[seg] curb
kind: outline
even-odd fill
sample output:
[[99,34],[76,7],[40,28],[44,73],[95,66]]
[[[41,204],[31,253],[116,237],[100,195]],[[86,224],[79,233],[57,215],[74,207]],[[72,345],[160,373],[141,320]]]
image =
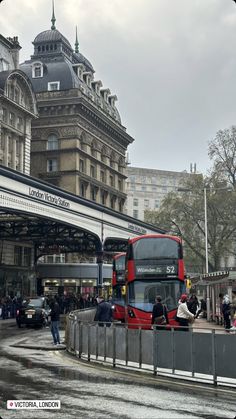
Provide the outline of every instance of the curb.
[[11,347],[27,349],[43,350],[46,351],[54,351],[65,350],[66,348],[66,346],[62,344],[63,345],[58,346],[54,345],[50,346],[42,346],[30,344],[12,344]]

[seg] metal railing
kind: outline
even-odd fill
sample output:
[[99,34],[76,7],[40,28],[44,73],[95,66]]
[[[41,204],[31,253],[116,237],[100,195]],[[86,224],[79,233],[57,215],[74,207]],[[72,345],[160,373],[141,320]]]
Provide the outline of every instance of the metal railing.
[[88,361],[100,361],[110,363],[113,367],[122,366],[146,370],[156,375],[168,375],[178,378],[209,382],[215,385],[222,384],[229,386],[236,386],[236,367],[235,360],[236,334],[227,334],[220,330],[190,328],[187,332],[174,327],[168,330],[144,330],[140,327],[133,330],[125,325],[113,323],[103,327],[92,321],[81,321],[75,312],[68,317],[66,335],[67,350],[75,355]]

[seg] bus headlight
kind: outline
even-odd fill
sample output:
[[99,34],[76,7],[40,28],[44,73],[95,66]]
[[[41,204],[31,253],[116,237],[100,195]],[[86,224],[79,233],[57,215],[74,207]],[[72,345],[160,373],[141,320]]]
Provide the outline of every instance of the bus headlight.
[[134,318],[135,316],[135,314],[133,310],[131,309],[129,309],[128,312],[129,317]]

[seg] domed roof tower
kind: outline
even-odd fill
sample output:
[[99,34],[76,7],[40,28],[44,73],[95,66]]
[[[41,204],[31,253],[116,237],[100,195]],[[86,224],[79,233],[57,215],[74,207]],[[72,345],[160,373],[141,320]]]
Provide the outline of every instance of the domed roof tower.
[[54,3],[53,5],[51,28],[38,34],[33,41],[34,52],[30,59],[21,64],[20,69],[24,71],[32,82],[33,88],[36,95],[39,117],[32,125],[31,161],[32,175],[50,182],[55,185],[119,211],[123,212],[125,197],[125,154],[128,146],[133,140],[122,125],[119,113],[116,107],[117,96],[111,93],[110,88],[104,88],[101,80],[96,80],[94,76],[95,71],[89,60],[80,53],[77,31],[74,50],[68,39],[55,27]]

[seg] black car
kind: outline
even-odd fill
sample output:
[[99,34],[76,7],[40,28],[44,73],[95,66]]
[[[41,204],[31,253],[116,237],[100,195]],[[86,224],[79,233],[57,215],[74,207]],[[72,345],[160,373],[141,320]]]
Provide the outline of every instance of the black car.
[[48,303],[46,298],[42,297],[34,297],[36,298],[31,298],[27,300],[23,301],[22,306],[17,310],[16,317],[16,322],[19,328],[23,324],[27,325],[44,326],[48,323],[48,317],[50,310]]

